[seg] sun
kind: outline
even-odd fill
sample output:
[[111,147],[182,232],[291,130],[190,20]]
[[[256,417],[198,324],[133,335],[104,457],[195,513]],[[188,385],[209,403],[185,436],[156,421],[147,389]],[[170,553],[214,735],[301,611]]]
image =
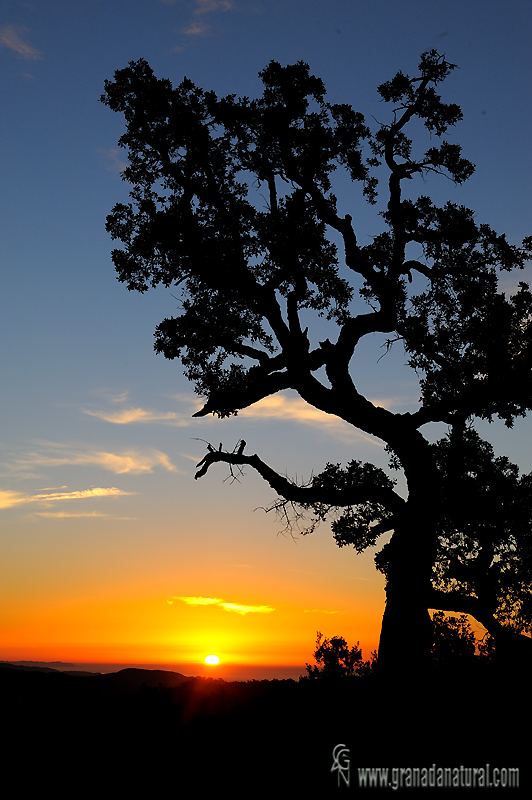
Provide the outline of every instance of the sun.
[[216,655],[209,655],[205,657],[205,663],[212,665],[218,664],[220,660],[218,656]]

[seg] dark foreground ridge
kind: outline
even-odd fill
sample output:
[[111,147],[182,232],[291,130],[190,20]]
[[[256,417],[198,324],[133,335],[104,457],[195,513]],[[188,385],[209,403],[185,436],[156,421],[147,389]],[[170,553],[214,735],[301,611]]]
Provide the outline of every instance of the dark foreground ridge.
[[[283,680],[232,682],[209,678],[188,678],[182,674],[157,670],[128,669],[109,674],[64,673],[48,668],[18,667],[4,663],[0,665],[3,729],[8,742],[1,747],[5,781],[12,772],[21,797],[30,790],[52,788],[58,797],[78,793],[82,787],[98,791],[98,796],[123,796],[132,789],[135,796],[154,796],[163,791],[180,797],[185,789],[202,798],[207,790],[230,789],[233,797],[262,796],[265,789],[279,797],[300,797],[305,790],[324,797],[361,793],[356,780],[358,767],[412,768],[417,767],[520,767],[520,792],[530,789],[529,740],[525,727],[532,707],[527,677],[486,670],[442,675],[434,672],[429,679],[399,686],[379,681],[374,675],[331,682]],[[332,770],[334,748],[341,743],[350,751],[350,788]],[[488,796],[519,796],[515,790],[489,790]],[[365,788],[363,794],[371,798],[380,795],[382,790]],[[404,789],[407,795],[422,798],[424,790]],[[463,790],[468,797],[476,790]]]

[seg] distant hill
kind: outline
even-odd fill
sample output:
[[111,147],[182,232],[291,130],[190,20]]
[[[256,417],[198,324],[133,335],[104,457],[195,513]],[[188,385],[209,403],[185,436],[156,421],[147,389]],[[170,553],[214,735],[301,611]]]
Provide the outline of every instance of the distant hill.
[[75,664],[67,662],[56,661],[52,662],[32,661],[26,661],[22,660],[20,661],[0,661],[0,665],[9,664],[17,666],[38,667],[57,669],[64,670],[65,667],[70,667],[75,668]]
[[[90,685],[84,682],[83,687],[91,690],[92,695],[97,688],[106,694],[112,693],[118,695],[135,693],[144,685],[150,688],[172,688],[189,679],[181,673],[159,670],[151,670],[131,668],[127,668],[114,673],[94,673],[76,670],[59,670],[46,666],[30,666],[25,663],[0,662],[0,686],[11,679],[3,673],[31,673],[54,674],[77,679],[81,678],[90,681]],[[46,690],[44,683],[41,687]],[[80,683],[76,688],[80,689]]]
[[150,688],[155,688],[159,687],[170,688],[176,687],[184,681],[191,679],[181,673],[159,670],[151,670],[132,668],[127,668],[114,673],[99,674],[94,676],[94,682],[113,689],[115,691],[126,693],[135,692],[144,684]]
[[[58,669],[41,662],[0,662],[0,669],[3,668],[26,671],[42,672],[46,673],[55,672],[60,672],[71,676],[81,675],[88,676],[98,674],[93,672],[73,669],[73,670]],[[54,664],[59,662],[50,662]],[[74,667],[76,665],[70,665]]]

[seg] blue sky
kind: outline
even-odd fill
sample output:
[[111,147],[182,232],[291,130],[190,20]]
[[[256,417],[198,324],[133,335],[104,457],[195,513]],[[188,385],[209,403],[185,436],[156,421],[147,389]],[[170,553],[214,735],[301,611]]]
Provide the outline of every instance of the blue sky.
[[[335,548],[326,529],[297,543],[279,535],[276,520],[253,509],[272,500],[269,490],[252,474],[230,486],[222,469],[194,482],[194,464],[204,453],[203,438],[233,446],[241,437],[278,471],[305,478],[329,461],[370,460],[386,465],[381,445],[317,415],[289,395],[229,421],[191,420],[197,400],[177,365],[154,354],[152,334],[157,323],[176,309],[171,291],[158,290],[142,296],[129,293],[114,277],[104,217],[128,192],[119,174],[126,156],[116,147],[124,122],[99,102],[105,78],[143,56],[158,75],[178,83],[185,75],[206,90],[252,96],[260,92],[258,73],[272,58],[284,64],[303,60],[324,80],[332,102],[349,102],[370,120],[386,115],[375,88],[399,69],[414,73],[420,53],[435,47],[459,67],[441,88],[446,100],[461,104],[465,118],[453,134],[478,170],[461,189],[442,179],[415,190],[465,204],[514,243],[532,232],[532,205],[530,4],[524,1],[350,2],[223,0],[77,0],[21,2],[10,0],[0,10],[1,129],[1,364],[0,511],[2,515],[0,627],[6,640],[18,642],[0,658],[74,658],[86,643],[134,642],[129,623],[138,604],[154,609],[152,629],[175,644],[161,649],[156,660],[184,659],[188,650],[178,631],[202,623],[199,617],[168,619],[170,597],[199,595],[278,610],[248,629],[258,639],[252,658],[271,652],[278,632],[292,627],[300,649],[307,640],[309,658],[316,629],[361,640],[364,649],[375,646],[384,597],[382,579],[374,572],[371,553],[363,557]],[[416,383],[395,354],[377,363],[381,342],[369,342],[358,362],[369,396],[402,410],[416,402]],[[529,422],[518,422],[513,432],[483,425],[482,432],[526,471],[532,470]],[[338,199],[354,216],[361,241],[380,230],[378,215],[344,184]],[[107,602],[113,622],[106,632],[97,626]],[[150,621],[148,610],[141,638],[148,654]],[[72,607],[87,621],[75,634]],[[502,288],[511,291],[517,279],[505,275]],[[314,609],[338,614],[332,626],[330,616],[308,613]]]

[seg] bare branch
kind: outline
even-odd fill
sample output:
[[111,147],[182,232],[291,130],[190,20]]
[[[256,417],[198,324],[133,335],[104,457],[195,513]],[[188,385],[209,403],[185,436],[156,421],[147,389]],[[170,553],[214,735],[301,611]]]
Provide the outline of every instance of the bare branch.
[[314,485],[300,486],[273,470],[255,454],[247,456],[243,452],[244,447],[239,447],[238,452],[230,452],[222,451],[209,447],[208,452],[198,464],[195,479],[203,477],[213,463],[224,463],[234,466],[248,465],[257,471],[262,478],[284,499],[302,505],[322,504],[331,507],[342,507],[355,505],[359,503],[373,502],[381,505],[389,511],[398,512],[404,508],[405,501],[391,489],[384,487],[369,487],[365,484],[347,489],[315,486]]

